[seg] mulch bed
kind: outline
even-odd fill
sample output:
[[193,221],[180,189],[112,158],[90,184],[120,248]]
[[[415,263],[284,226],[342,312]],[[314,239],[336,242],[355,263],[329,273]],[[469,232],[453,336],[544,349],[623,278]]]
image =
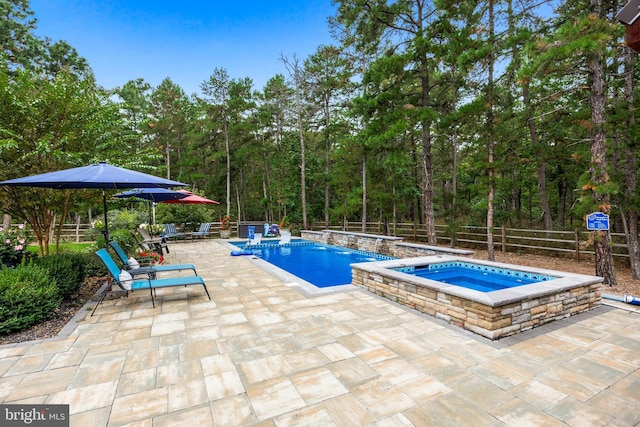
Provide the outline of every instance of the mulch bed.
[[60,331],[90,299],[94,297],[105,281],[104,277],[88,278],[71,298],[62,302],[46,320],[26,330],[14,333],[6,334],[0,334],[0,344],[11,344],[34,340],[38,340],[55,337]]

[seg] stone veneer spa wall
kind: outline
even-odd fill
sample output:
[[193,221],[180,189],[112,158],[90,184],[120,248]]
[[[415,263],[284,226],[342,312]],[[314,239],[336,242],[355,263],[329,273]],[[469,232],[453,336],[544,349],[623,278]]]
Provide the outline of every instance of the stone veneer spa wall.
[[[352,264],[352,284],[362,287],[371,292],[406,306],[456,325],[493,340],[528,330],[546,323],[592,309],[600,305],[601,297],[602,278],[550,270],[528,268],[520,266],[443,255],[356,264]],[[532,272],[554,277],[553,280],[490,292],[482,292],[410,275],[398,270],[413,266],[423,266],[429,263],[439,263],[448,261],[471,262],[503,269]]]

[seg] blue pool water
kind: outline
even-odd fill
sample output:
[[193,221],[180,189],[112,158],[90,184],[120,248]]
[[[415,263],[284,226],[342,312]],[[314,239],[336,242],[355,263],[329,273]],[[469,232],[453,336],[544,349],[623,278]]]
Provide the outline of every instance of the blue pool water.
[[[306,241],[299,241],[278,246],[277,242],[255,245],[250,248],[254,255],[320,288],[349,284],[352,280],[352,273],[350,264],[356,263],[394,259],[392,257],[356,250]],[[235,245],[241,248],[245,248],[246,242],[236,242]]]
[[489,266],[467,262],[457,262],[436,263],[423,266],[397,269],[403,272],[428,279],[471,289],[483,292],[488,292],[556,279],[554,277],[533,273]]

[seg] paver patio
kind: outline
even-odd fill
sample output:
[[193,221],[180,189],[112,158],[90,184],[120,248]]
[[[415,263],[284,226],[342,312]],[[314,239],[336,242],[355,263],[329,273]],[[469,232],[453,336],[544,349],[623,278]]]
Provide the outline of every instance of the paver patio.
[[87,315],[68,335],[45,341],[0,346],[0,403],[70,404],[71,426],[244,426],[248,425],[407,426],[562,426],[637,425],[640,421],[640,313],[628,305],[621,308],[606,306],[505,339],[492,342],[358,289],[311,296],[260,269],[249,257],[232,257],[220,241],[207,241],[172,244],[168,262],[193,262],[212,295],[211,302],[199,287],[158,290],[157,308],[152,308],[148,292],[105,301],[91,318]]

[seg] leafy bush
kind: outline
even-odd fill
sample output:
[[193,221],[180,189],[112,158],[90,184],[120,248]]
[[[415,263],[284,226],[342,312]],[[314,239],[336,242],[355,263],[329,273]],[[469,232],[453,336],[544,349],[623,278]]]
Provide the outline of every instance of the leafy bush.
[[138,244],[134,237],[132,236],[130,232],[123,230],[115,230],[111,235],[111,240],[116,241],[122,248],[126,254],[130,254],[134,252],[138,248]]
[[[147,217],[143,212],[127,209],[108,211],[108,225],[110,237],[114,236],[116,232],[128,233],[131,231],[136,229]],[[92,227],[88,234],[91,238],[97,242],[99,247],[104,247],[104,220],[98,219],[92,222]]]
[[84,267],[75,254],[69,253],[59,253],[61,254],[48,255],[31,261],[35,264],[47,270],[50,276],[56,281],[60,296],[67,301],[80,287],[85,277]]
[[[110,240],[117,241],[126,253],[131,253],[139,245],[129,230],[119,229],[115,229],[110,231]],[[104,236],[100,235],[100,236],[96,238],[96,246],[100,248],[105,246],[105,241]]]
[[140,211],[129,209],[122,209],[118,210],[112,210],[108,212],[109,230],[135,230],[141,222],[145,222],[148,216]]
[[61,301],[56,282],[43,267],[32,264],[23,263],[15,268],[1,268],[0,273],[0,333],[9,333],[23,330],[47,318],[57,307]]
[[183,226],[183,231],[194,231],[198,229],[200,223],[219,221],[219,213],[214,214],[214,210],[210,207],[198,205],[165,204],[161,203],[156,206],[156,213],[157,223],[165,224],[169,224],[173,223],[179,226]]
[[99,242],[101,241],[104,242],[104,221],[97,220],[92,222],[91,227],[87,233],[88,237],[92,240]]

